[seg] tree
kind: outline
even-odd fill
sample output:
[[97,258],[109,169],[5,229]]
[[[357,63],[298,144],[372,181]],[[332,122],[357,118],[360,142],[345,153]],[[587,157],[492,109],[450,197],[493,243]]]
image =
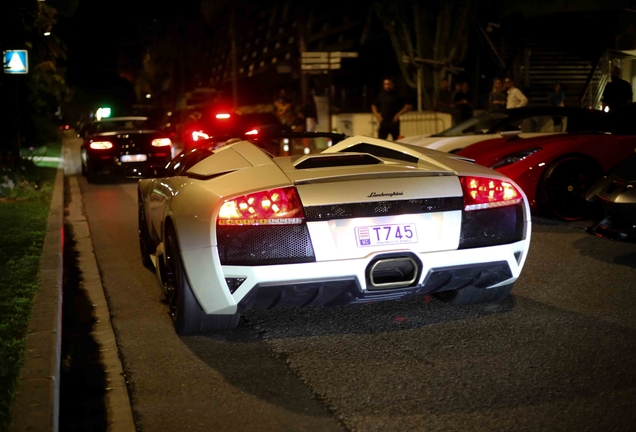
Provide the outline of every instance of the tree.
[[[29,48],[30,58],[30,72],[26,77],[4,76],[0,77],[0,86],[1,100],[8,101],[2,105],[8,114],[0,116],[3,130],[11,131],[0,144],[0,152],[6,155],[11,153],[18,164],[20,148],[29,124],[42,123],[42,128],[54,125],[53,115],[68,98],[70,94],[63,75],[55,67],[56,59],[66,57],[66,48],[63,42],[54,35],[45,36],[45,32],[50,32],[57,21],[58,12],[50,3],[31,0],[18,0],[9,2],[0,2],[0,15],[5,20],[0,28],[0,50]],[[65,13],[72,13],[78,0],[57,0],[58,4],[65,8]],[[31,126],[30,131],[37,130]]]
[[474,0],[434,0],[430,1],[418,0],[396,0],[389,2],[375,1],[376,13],[388,33],[404,79],[411,88],[420,88],[424,106],[434,106],[442,75],[448,70],[460,64],[466,57],[470,23],[474,4]]
[[200,19],[187,19],[183,17],[177,17],[174,23],[165,23],[158,21],[150,27],[142,30],[145,48],[143,56],[143,68],[140,72],[135,82],[135,88],[138,100],[145,100],[145,96],[148,92],[164,107],[174,107],[178,99],[182,97],[187,90],[202,83],[208,77],[208,73],[211,67],[209,54],[212,49],[211,40],[206,36],[204,22]]
[[[201,0],[201,12],[207,24],[213,29],[227,29],[230,41],[230,48],[229,53],[232,88],[233,107],[237,108],[239,104],[238,97],[238,62],[237,32],[239,28],[244,28],[243,24],[251,11],[263,8],[262,4],[245,0]],[[226,23],[227,27],[222,24]]]

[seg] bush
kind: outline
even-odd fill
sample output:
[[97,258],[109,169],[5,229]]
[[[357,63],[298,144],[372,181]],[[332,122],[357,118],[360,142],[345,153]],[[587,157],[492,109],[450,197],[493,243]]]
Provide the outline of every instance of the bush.
[[47,176],[47,171],[36,167],[32,160],[25,159],[21,159],[19,171],[0,165],[0,197],[8,199],[39,199],[50,195],[53,184],[50,177],[50,172]]

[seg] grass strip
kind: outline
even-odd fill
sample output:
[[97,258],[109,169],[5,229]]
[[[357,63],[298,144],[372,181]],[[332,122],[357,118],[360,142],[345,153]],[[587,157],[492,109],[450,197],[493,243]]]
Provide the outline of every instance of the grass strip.
[[10,419],[10,409],[14,396],[24,348],[26,331],[31,313],[33,296],[38,289],[38,270],[47,223],[56,169],[35,168],[33,173],[39,180],[36,187],[28,187],[28,181],[23,182],[23,187],[7,198],[0,198],[0,432],[8,430]]

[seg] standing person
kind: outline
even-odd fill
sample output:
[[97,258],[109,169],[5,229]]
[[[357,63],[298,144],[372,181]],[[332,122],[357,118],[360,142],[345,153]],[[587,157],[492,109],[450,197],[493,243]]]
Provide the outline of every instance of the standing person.
[[291,127],[295,124],[296,120],[296,116],[293,108],[291,99],[287,94],[285,89],[281,89],[276,100],[274,102],[274,112],[279,119],[283,125]]
[[632,102],[633,97],[633,93],[631,85],[620,77],[621,73],[620,68],[616,66],[612,66],[611,71],[611,81],[605,87],[603,94],[603,108],[610,111]]
[[510,78],[506,77],[504,81],[505,86],[507,91],[507,102],[506,107],[507,109],[523,107],[528,104],[528,100],[526,96],[519,89],[515,87],[513,80]]
[[464,95],[464,99],[461,107],[462,111],[462,116],[463,120],[473,117],[473,111],[468,81],[464,81],[462,84],[462,92]]
[[555,107],[564,107],[565,97],[564,91],[562,89],[559,83],[554,83],[553,88],[548,94],[548,105]]
[[317,109],[313,95],[309,95],[307,99],[303,101],[300,112],[300,116],[304,119],[305,123],[305,130],[308,132],[314,132],[318,123],[317,113]]
[[397,140],[400,135],[400,116],[411,109],[412,105],[406,102],[404,98],[400,96],[394,88],[394,84],[392,80],[387,78],[383,80],[383,88],[376,97],[371,106],[373,114],[379,123],[378,136],[381,139],[386,139],[390,133],[393,140]]
[[461,82],[457,81],[456,85],[452,103],[455,107],[456,111],[456,124],[465,120],[472,117],[472,109],[468,100],[468,82]]
[[449,82],[447,78],[442,78],[440,88],[438,92],[438,97],[436,103],[436,109],[443,112],[449,112],[450,107],[451,103],[451,93],[449,87]]
[[493,83],[493,88],[489,95],[488,109],[489,113],[502,112],[506,109],[507,101],[507,95],[504,89],[503,82],[500,78],[496,78]]

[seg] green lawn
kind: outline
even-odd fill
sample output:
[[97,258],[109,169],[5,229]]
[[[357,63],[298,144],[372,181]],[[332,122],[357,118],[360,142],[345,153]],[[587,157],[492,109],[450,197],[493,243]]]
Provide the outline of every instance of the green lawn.
[[38,288],[37,281],[38,270],[56,171],[50,168],[32,167],[16,188],[5,198],[0,198],[0,431],[7,430],[10,419],[10,410],[23,353],[26,330],[32,308],[32,298]]
[[62,143],[54,143],[41,146],[21,150],[21,157],[32,160],[37,166],[51,168],[57,168],[62,154]]

